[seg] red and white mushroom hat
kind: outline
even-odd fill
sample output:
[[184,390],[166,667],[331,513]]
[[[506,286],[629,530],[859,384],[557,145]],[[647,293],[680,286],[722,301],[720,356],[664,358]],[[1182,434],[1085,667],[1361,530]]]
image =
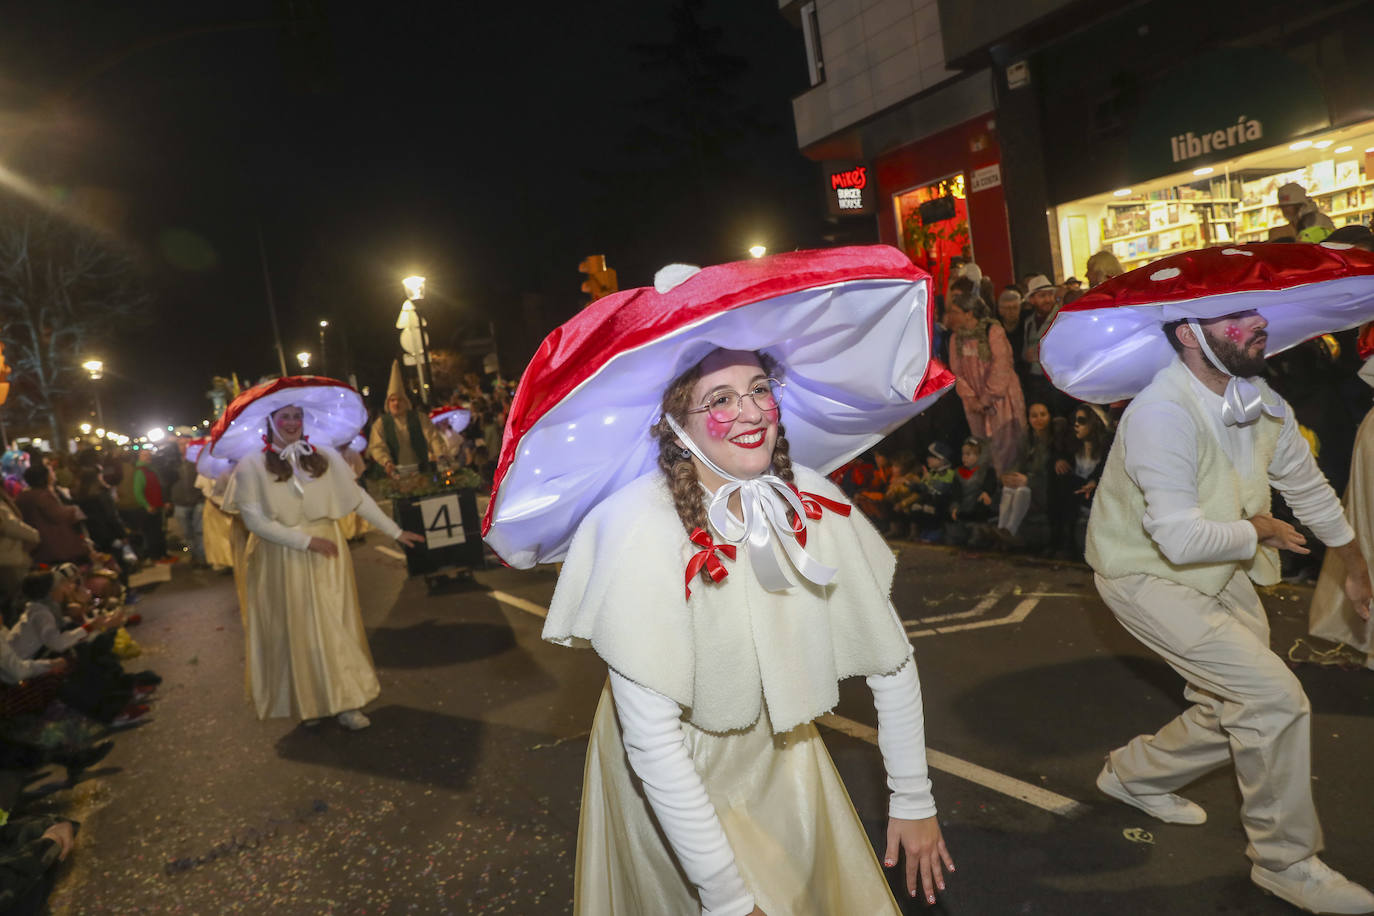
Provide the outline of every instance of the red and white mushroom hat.
[[210,440],[208,436],[189,438],[186,443],[186,447],[184,455],[185,459],[193,464],[197,462],[201,453]]
[[788,253],[703,268],[671,264],[656,275],[655,286],[622,291],[594,302],[544,340],[522,378],[511,407],[483,528],[485,540],[509,564],[519,568],[561,560],[582,517],[604,498],[656,467],[658,448],[648,432],[661,413],[661,396],[673,379],[717,348],[764,351],[779,361],[787,388],[782,412],[793,460],[825,473],[860,453],[928,406],[954,383],[952,373],[931,357],[932,302],[930,277],[894,247],[868,246]]
[[214,480],[233,468],[234,464],[231,460],[214,456],[210,447],[202,447],[195,461],[196,471],[198,475]]
[[471,415],[470,408],[453,405],[444,405],[430,410],[429,417],[432,424],[439,425],[447,425],[451,432],[455,434],[462,432],[470,423]]
[[269,415],[282,407],[297,406],[303,410],[303,431],[311,443],[326,445],[338,449],[349,443],[368,418],[362,396],[349,385],[341,381],[321,376],[292,376],[277,379],[249,388],[233,400],[211,429],[211,451],[215,457],[236,461],[250,453],[262,449]]
[[1255,309],[1268,321],[1268,356],[1322,334],[1353,327],[1374,318],[1374,254],[1343,243],[1261,243],[1209,248],[1168,256],[1105,282],[1059,310],[1041,340],[1040,361],[1048,378],[1061,390],[1084,401],[1108,403],[1136,396],[1176,354],[1163,332],[1162,323],[1183,319],[1208,319]]

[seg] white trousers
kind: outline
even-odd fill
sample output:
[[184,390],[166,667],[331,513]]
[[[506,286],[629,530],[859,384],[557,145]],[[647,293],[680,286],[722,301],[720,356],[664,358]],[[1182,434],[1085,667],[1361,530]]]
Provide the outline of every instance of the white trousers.
[[1248,837],[1247,856],[1260,866],[1278,871],[1321,850],[1322,835],[1311,792],[1310,704],[1293,672],[1270,648],[1268,621],[1259,598],[1245,573],[1237,572],[1216,598],[1169,580],[1143,574],[1110,579],[1094,577],[1102,598],[1129,632],[1159,655],[1186,680],[1185,697],[1194,704],[1153,735],[1141,735],[1110,754],[1112,767],[1127,789],[1134,794],[1170,793],[1228,762],[1233,762],[1242,798],[1241,817]]

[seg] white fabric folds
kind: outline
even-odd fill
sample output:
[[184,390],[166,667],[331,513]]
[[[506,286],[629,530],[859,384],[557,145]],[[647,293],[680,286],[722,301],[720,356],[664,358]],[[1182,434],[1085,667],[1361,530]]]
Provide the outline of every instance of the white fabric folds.
[[[725,732],[752,726],[766,701],[774,732],[782,733],[835,707],[839,679],[896,672],[910,655],[910,645],[887,603],[896,563],[891,550],[858,510],[845,517],[826,509],[820,519],[807,521],[807,551],[818,563],[845,570],[842,576],[823,587],[803,578],[785,592],[768,592],[743,556],[723,561],[729,574],[718,584],[694,577],[690,600],[684,593],[685,568],[700,547],[688,540],[661,472],[656,470],[630,483],[588,514],[572,540],[544,628],[543,638],[558,644],[593,648],[615,671],[684,707],[686,721],[706,731]],[[795,482],[801,490],[845,502],[837,488],[816,472],[794,464]]]

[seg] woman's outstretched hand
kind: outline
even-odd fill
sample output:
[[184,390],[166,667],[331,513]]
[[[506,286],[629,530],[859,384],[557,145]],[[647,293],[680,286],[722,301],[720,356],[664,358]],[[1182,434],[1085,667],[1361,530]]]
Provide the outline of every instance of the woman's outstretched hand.
[[308,546],[308,550],[329,558],[338,557],[338,547],[333,541],[320,537],[312,537]]
[[918,877],[928,904],[935,904],[937,890],[945,890],[944,870],[954,872],[955,866],[948,852],[935,815],[925,819],[913,820],[898,818],[889,818],[886,853],[884,863],[888,868],[897,865],[899,850],[905,854],[905,885],[912,898],[917,895]]
[[400,535],[397,536],[396,540],[405,546],[410,547],[418,546],[425,543],[425,536],[414,532],[403,531]]

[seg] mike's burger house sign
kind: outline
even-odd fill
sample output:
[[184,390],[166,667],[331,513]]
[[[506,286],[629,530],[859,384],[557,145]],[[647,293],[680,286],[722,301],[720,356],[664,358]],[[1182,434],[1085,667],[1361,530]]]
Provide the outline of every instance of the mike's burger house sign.
[[871,169],[866,163],[846,162],[829,162],[825,170],[827,200],[830,213],[837,216],[873,214],[874,210]]

